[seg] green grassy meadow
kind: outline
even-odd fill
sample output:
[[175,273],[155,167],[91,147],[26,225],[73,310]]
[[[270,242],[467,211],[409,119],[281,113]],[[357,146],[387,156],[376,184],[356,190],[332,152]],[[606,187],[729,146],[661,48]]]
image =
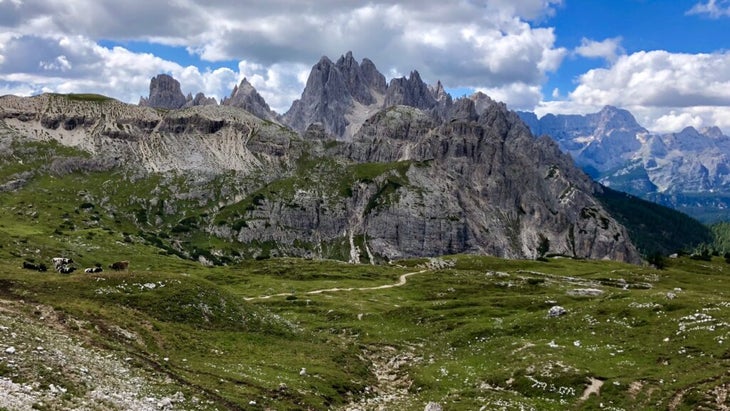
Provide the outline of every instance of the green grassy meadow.
[[[210,398],[210,409],[337,409],[378,395],[375,387],[397,393],[386,409],[418,410],[431,400],[450,410],[496,409],[713,409],[724,401],[717,392],[728,385],[730,323],[728,265],[720,257],[708,262],[683,258],[670,260],[665,270],[609,262],[552,259],[547,262],[513,261],[474,256],[444,257],[453,267],[422,270],[416,260],[393,266],[349,265],[341,262],[288,259],[253,261],[226,267],[206,267],[171,256],[156,255],[127,272],[57,274],[22,271],[20,259],[4,258],[0,267],[2,298],[49,306],[66,317],[81,320],[87,327],[81,330],[93,345],[136,358],[138,366],[154,368],[174,377],[185,392]],[[372,290],[331,291],[313,295],[306,292],[328,288],[363,288],[395,283],[401,274],[417,271],[404,286]],[[392,372],[392,386],[377,379],[378,362],[393,362],[402,361]],[[582,398],[592,378],[603,382],[598,393]],[[564,307],[568,314],[550,319],[546,314],[554,304]],[[582,289],[599,290],[586,297],[575,293]],[[281,293],[286,295],[262,299],[247,299]]]

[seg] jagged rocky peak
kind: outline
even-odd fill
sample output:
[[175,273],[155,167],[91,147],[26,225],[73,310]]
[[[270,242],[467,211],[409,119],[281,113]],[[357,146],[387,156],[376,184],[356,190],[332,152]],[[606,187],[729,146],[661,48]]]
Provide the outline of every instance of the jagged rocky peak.
[[223,100],[221,104],[229,106],[241,108],[260,118],[273,121],[277,118],[277,114],[271,109],[264,99],[250,83],[245,77],[239,85],[234,87],[230,97]]
[[187,98],[187,101],[184,107],[202,106],[209,105],[218,105],[217,100],[213,97],[206,97],[204,93],[200,92],[193,97],[189,94]]
[[358,102],[364,105],[370,105],[376,102],[376,98],[372,95],[368,81],[363,74],[360,64],[354,58],[351,52],[347,52],[346,56],[341,56],[337,61],[335,65],[342,75],[348,90],[354,99]]
[[324,56],[312,68],[305,87],[300,99],[294,101],[291,107],[283,116],[283,122],[300,133],[305,131],[310,124],[317,122],[321,122],[328,133],[337,136],[343,136],[347,125],[345,115],[353,106],[354,99],[349,91],[342,73],[328,57]]
[[374,112],[374,108],[379,108],[386,90],[385,79],[370,60],[365,59],[359,64],[349,51],[334,63],[325,55],[312,68],[305,88],[300,99],[295,101],[281,119],[285,123],[302,134],[311,123],[321,123],[327,134],[346,139],[352,136],[366,118]]
[[592,122],[597,126],[607,128],[638,129],[643,129],[638,123],[633,115],[627,110],[618,108],[613,106],[607,105],[599,112],[593,115],[588,115],[589,118],[593,117]]
[[404,77],[392,79],[387,89],[384,103],[384,107],[388,107],[398,105],[405,105],[425,110],[435,107],[438,103],[432,92],[429,88],[427,84],[423,82],[418,71],[413,70],[408,78]]
[[472,101],[473,101],[475,105],[475,109],[478,114],[482,113],[494,104],[496,103],[494,100],[484,93],[480,91],[477,91],[467,98]]
[[713,126],[709,127],[701,128],[700,133],[710,138],[717,139],[725,138],[728,136],[725,136],[720,128],[716,126]]
[[180,83],[170,75],[166,74],[159,74],[151,79],[149,90],[149,98],[141,97],[139,105],[144,106],[167,109],[175,109],[182,108],[188,102],[181,90]]
[[385,94],[387,87],[387,83],[384,75],[380,73],[373,62],[369,58],[364,58],[361,63],[360,66],[363,78],[370,87],[373,92],[380,94]]
[[159,74],[151,79],[149,89],[149,98],[141,97],[138,105],[143,106],[166,109],[177,109],[195,106],[210,105],[217,105],[217,100],[213,97],[208,98],[202,93],[197,93],[194,98],[190,92],[186,97],[182,92],[179,81],[167,74]]
[[435,86],[428,86],[433,96],[437,102],[442,102],[446,101],[451,100],[451,96],[446,92],[440,79]]

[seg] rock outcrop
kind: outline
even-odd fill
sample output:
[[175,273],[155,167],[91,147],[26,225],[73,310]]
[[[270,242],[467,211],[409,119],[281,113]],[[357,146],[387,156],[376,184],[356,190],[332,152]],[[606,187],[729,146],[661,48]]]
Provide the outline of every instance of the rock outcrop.
[[234,87],[230,97],[223,100],[220,105],[224,105],[241,108],[262,119],[272,121],[276,121],[277,115],[269,106],[264,99],[250,83],[245,77],[238,86]]
[[300,99],[296,100],[282,118],[282,122],[302,134],[312,124],[320,123],[328,134],[340,139],[349,140],[365,120],[382,106],[383,96],[386,91],[385,77],[379,72],[372,61],[364,58],[360,64],[354,58],[350,51],[334,63],[325,56],[312,68],[305,88]]
[[321,124],[326,133],[338,139],[350,141],[365,121],[380,109],[398,105],[406,105],[424,110],[438,120],[446,120],[464,113],[451,113],[454,109],[452,97],[448,94],[440,80],[432,87],[423,82],[418,72],[414,71],[407,77],[393,79],[387,85],[385,78],[377,69],[371,60],[363,59],[359,65],[350,51],[334,63],[325,56],[313,67],[301,98],[295,101],[282,118],[283,122],[302,134],[311,124]]
[[151,79],[148,98],[141,97],[139,104],[141,106],[166,109],[178,109],[183,107],[188,102],[181,90],[180,83],[171,76],[166,74],[160,74]]

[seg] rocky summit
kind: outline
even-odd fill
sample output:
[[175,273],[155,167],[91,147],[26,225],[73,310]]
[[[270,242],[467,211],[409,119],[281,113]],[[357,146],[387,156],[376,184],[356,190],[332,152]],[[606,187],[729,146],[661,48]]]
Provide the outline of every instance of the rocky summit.
[[194,98],[190,93],[187,97],[183,94],[179,81],[167,74],[160,74],[151,79],[149,89],[149,96],[140,98],[139,105],[145,107],[149,107],[165,109],[179,109],[184,107],[188,107],[204,105],[217,105],[215,98],[208,98],[202,93],[197,93]]
[[324,57],[312,68],[305,88],[300,99],[296,100],[282,118],[282,122],[301,134],[311,126],[321,125],[327,134],[342,140],[351,140],[365,121],[376,112],[381,109],[397,105],[404,105],[421,109],[442,120],[447,119],[450,114],[452,100],[439,81],[435,86],[428,86],[414,69],[408,77],[394,78],[387,85],[385,78],[377,69],[372,61],[367,58],[358,63],[350,51],[333,63],[329,58]]
[[220,104],[229,106],[241,108],[258,117],[267,120],[275,121],[277,117],[276,113],[272,111],[264,99],[250,83],[245,77],[238,86],[234,87],[230,97],[223,100]]
[[181,108],[186,104],[187,100],[181,89],[180,83],[170,75],[164,74],[161,74],[151,79],[149,90],[149,97],[140,99],[139,105],[144,106],[167,109],[176,109]]

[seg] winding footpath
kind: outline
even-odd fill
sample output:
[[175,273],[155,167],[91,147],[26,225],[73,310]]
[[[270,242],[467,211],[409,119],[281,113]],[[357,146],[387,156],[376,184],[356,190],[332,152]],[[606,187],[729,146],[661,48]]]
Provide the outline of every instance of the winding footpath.
[[256,300],[263,300],[275,297],[284,297],[297,294],[306,295],[312,295],[333,292],[367,291],[385,289],[403,286],[407,283],[407,279],[408,277],[430,271],[429,269],[422,269],[424,270],[414,272],[406,273],[400,276],[398,281],[396,283],[370,287],[358,287],[342,288],[338,287],[332,288],[315,290],[299,293],[294,293],[290,292],[254,297],[246,297],[243,299],[247,301]]

